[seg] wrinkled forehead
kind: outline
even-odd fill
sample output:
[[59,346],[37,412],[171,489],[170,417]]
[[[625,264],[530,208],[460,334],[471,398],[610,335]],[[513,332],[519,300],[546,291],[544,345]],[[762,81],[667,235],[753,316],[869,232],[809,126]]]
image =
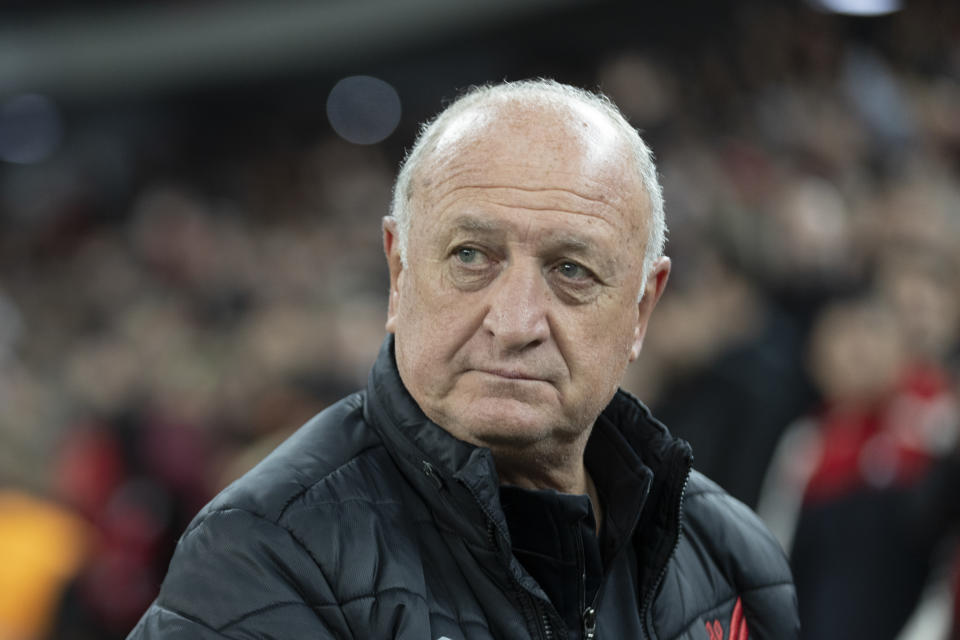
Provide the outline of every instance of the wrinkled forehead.
[[474,104],[446,120],[424,147],[425,152],[411,178],[408,196],[411,205],[410,228],[418,227],[417,217],[427,216],[431,223],[454,203],[465,202],[478,195],[477,188],[512,189],[511,203],[527,209],[583,210],[607,221],[638,246],[644,247],[649,233],[651,206],[631,142],[627,136],[606,114],[591,106],[565,102],[559,104],[523,101]]

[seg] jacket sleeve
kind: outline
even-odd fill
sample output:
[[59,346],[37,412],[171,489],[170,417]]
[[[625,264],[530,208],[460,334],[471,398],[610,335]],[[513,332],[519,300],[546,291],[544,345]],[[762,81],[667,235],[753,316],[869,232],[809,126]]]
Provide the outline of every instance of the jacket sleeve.
[[289,530],[246,510],[226,508],[210,512],[200,518],[181,538],[159,596],[129,636],[127,640],[257,638],[280,640],[306,637],[338,639],[354,637],[327,582],[307,549]]

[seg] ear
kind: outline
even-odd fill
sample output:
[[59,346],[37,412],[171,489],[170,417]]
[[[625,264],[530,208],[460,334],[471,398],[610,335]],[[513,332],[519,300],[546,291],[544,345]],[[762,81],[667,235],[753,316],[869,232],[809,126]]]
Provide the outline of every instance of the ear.
[[638,303],[638,313],[633,345],[631,346],[629,362],[632,362],[638,358],[641,350],[650,317],[666,286],[671,268],[671,260],[664,255],[654,263],[650,273],[647,278],[645,289],[642,297]]
[[390,280],[390,286],[387,318],[385,327],[388,332],[395,333],[397,311],[401,279],[403,272],[403,265],[400,252],[397,222],[393,216],[384,216],[382,223],[384,250],[388,265]]

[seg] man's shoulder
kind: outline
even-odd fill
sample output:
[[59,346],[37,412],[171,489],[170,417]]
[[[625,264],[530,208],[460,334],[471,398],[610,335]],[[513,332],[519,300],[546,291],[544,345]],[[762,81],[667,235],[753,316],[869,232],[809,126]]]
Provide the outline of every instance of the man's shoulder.
[[[225,489],[199,513],[190,528],[200,523],[211,513],[232,509],[243,509],[262,519],[278,523],[290,509],[303,500],[322,500],[324,491],[332,482],[348,492],[360,493],[365,490],[363,478],[370,477],[361,470],[365,464],[384,464],[388,455],[378,434],[364,419],[365,392],[357,392],[346,397],[314,416],[252,469]],[[341,500],[353,497],[340,492]]]
[[[165,629],[184,628],[182,636],[199,637],[229,629],[261,637],[282,626],[295,636],[352,637],[350,624],[379,625],[377,604],[393,602],[398,609],[422,601],[422,591],[410,586],[416,571],[406,569],[415,553],[416,523],[426,521],[380,436],[365,416],[365,392],[358,392],[338,402],[311,419],[253,469],[228,487],[200,512],[181,537],[159,596],[133,637],[167,637]],[[343,605],[350,602],[349,622]],[[385,604],[384,617],[395,607]]]
[[[780,545],[752,510],[701,473],[692,470],[684,494],[682,532],[653,614],[668,631],[662,637],[673,637],[692,626],[712,625],[714,620],[732,620],[731,616],[742,615],[751,632],[749,637],[786,639],[798,637],[798,626],[795,593],[788,561]],[[677,620],[672,610],[675,602],[685,602],[686,619]]]
[[785,553],[778,542],[758,516],[751,509],[701,473],[693,471],[690,476],[684,498],[683,538],[688,545],[694,546],[718,563],[719,567],[735,585],[740,590],[793,582]]

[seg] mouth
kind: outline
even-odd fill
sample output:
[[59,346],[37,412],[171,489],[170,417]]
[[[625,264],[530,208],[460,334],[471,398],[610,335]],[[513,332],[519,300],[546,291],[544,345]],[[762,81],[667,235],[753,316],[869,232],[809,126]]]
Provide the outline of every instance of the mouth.
[[488,368],[475,370],[481,373],[504,379],[519,381],[548,382],[545,378],[527,373],[519,370],[507,369]]

